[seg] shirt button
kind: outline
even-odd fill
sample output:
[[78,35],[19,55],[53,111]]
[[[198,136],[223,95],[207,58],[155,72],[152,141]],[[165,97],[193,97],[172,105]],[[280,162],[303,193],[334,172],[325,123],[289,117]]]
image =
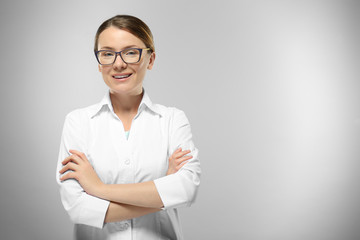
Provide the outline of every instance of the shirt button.
[[126,165],[129,165],[130,163],[130,159],[126,159],[125,162]]
[[128,229],[129,227],[129,223],[122,223],[118,225],[120,226],[119,227],[118,230],[123,231]]

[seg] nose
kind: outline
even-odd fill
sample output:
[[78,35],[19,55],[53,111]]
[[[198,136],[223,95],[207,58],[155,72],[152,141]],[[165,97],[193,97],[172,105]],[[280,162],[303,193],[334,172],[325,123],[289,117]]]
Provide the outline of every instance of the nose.
[[120,56],[120,53],[117,53],[115,60],[114,64],[113,62],[113,67],[117,69],[125,68],[127,67],[127,63],[124,62]]

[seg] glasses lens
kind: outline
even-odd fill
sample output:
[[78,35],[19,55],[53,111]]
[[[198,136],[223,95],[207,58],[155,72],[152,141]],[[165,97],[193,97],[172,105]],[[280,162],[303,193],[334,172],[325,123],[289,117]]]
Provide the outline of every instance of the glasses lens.
[[101,65],[102,64],[112,64],[114,61],[116,54],[114,51],[110,51],[104,50],[106,51],[99,51],[97,54],[98,59]]
[[140,59],[141,53],[141,49],[128,48],[130,49],[126,49],[121,52],[122,59],[127,63],[135,63],[139,61]]

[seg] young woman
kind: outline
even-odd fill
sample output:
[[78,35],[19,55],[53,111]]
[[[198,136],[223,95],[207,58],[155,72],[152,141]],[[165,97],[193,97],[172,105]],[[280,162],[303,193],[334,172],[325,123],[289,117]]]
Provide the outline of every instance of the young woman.
[[65,209],[75,224],[75,239],[132,239],[136,240],[175,239],[183,239],[177,208],[191,205],[194,201],[200,182],[200,164],[198,156],[198,149],[194,146],[189,122],[184,112],[176,108],[153,103],[143,87],[143,81],[147,70],[151,70],[155,60],[155,50],[151,31],[145,23],[136,17],[125,15],[119,15],[105,21],[99,28],[96,34],[94,51],[102,77],[109,89],[104,98],[97,104],[70,112],[66,117],[63,130],[57,168],[57,181],[60,187],[61,199]]

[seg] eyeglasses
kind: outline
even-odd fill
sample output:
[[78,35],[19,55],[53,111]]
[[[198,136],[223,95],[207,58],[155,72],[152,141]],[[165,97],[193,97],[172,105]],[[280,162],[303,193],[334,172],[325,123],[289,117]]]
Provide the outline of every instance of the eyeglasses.
[[95,55],[97,60],[99,64],[104,65],[109,65],[113,64],[116,60],[117,55],[119,55],[123,62],[128,63],[136,63],[140,61],[143,49],[144,50],[150,50],[150,48],[143,48],[145,49],[137,48],[128,48],[118,52],[117,52],[110,50],[103,50],[95,51]]

